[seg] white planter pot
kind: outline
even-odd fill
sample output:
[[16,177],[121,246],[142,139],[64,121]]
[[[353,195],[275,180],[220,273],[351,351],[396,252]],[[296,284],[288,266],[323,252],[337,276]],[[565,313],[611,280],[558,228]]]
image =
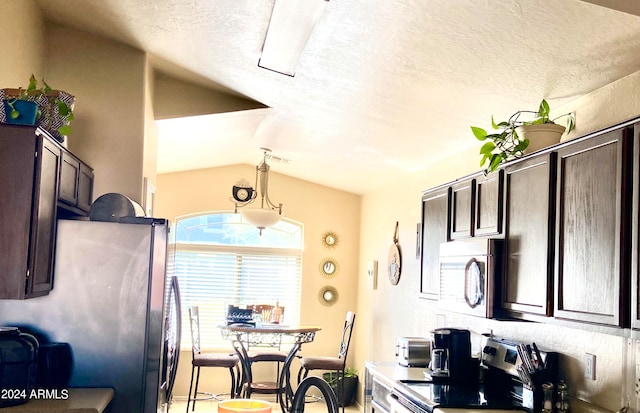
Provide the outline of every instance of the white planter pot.
[[530,153],[534,152],[555,144],[559,143],[562,135],[565,131],[567,129],[563,126],[555,124],[538,124],[534,125],[525,125],[516,128],[516,132],[520,138],[527,139],[529,140],[529,145],[525,152]]

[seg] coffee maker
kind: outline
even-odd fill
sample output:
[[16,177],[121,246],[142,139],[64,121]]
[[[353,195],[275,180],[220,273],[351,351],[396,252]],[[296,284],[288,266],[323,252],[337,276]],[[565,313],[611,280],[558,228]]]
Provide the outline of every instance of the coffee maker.
[[470,331],[465,329],[449,328],[439,328],[431,332],[433,337],[431,362],[430,367],[433,379],[451,383],[462,384],[467,383],[477,382],[478,363],[474,363],[471,354],[471,346]]

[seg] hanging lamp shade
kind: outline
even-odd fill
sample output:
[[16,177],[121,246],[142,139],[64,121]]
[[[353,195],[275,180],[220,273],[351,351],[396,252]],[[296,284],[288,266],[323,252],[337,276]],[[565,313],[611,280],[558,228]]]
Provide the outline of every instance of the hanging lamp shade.
[[251,224],[262,230],[263,229],[270,227],[278,223],[281,219],[281,215],[278,210],[267,209],[263,208],[246,208],[240,210],[241,213],[244,219]]

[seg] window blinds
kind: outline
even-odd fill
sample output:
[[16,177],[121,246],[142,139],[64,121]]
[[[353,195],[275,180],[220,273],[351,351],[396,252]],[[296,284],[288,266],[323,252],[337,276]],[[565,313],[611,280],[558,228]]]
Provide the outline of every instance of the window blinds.
[[218,326],[225,323],[225,318],[228,305],[241,306],[260,304],[278,304],[285,310],[280,324],[295,325],[299,323],[300,309],[302,251],[297,249],[270,248],[214,245],[186,243],[179,243],[170,246],[170,267],[179,280],[183,313],[182,346],[185,350],[191,348],[191,337],[188,310],[189,306],[199,306],[200,320],[201,345],[203,349],[230,349],[229,340],[223,339]]

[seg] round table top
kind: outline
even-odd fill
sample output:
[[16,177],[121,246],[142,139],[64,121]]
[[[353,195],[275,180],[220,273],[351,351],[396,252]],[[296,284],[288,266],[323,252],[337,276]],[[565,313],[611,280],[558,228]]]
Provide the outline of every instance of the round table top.
[[261,326],[241,325],[219,325],[220,328],[231,332],[252,333],[284,333],[289,334],[310,333],[319,331],[322,327],[309,325],[299,325],[295,326],[276,324],[262,324]]

